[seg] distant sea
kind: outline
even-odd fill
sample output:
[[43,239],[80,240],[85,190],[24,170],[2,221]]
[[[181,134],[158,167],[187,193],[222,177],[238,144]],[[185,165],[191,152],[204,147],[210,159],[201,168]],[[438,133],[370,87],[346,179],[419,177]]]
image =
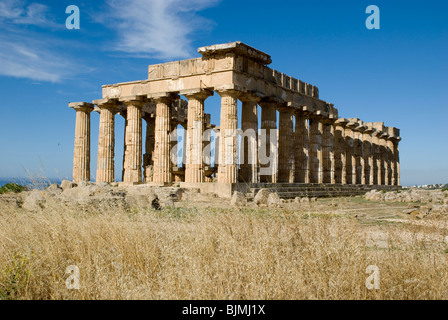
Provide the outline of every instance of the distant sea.
[[36,188],[40,189],[45,188],[51,184],[56,183],[60,184],[61,183],[61,179],[39,179],[17,178],[0,178],[0,187],[1,187],[9,183],[14,183],[27,187]]

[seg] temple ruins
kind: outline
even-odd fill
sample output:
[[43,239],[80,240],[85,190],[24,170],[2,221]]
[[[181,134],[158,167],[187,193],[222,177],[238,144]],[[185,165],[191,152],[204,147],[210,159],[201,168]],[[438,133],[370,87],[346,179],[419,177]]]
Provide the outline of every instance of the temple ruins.
[[[400,169],[399,154],[400,130],[393,127],[386,127],[383,122],[365,122],[356,118],[339,118],[335,105],[319,99],[319,88],[267,67],[272,62],[270,56],[241,42],[235,42],[198,48],[203,57],[149,66],[148,79],[103,86],[101,99],[90,102],[76,102],[68,105],[76,111],[76,120],[73,177],[74,182],[90,181],[90,112],[100,112],[96,183],[115,183],[115,117],[119,115],[125,118],[125,140],[123,160],[122,184],[176,185],[199,188],[203,191],[228,196],[235,190],[247,191],[266,187],[287,189],[291,196],[309,186],[326,188],[326,195],[339,195],[336,191],[347,190],[347,194],[355,190],[383,189],[395,190],[400,188]],[[215,94],[221,96],[220,126],[211,125],[210,115],[203,112],[207,98]],[[183,144],[182,164],[178,163],[176,129],[179,124],[187,131]],[[241,128],[238,128],[237,100],[242,102]],[[147,129],[144,136],[142,123],[144,119]],[[261,116],[257,113],[261,106]]]

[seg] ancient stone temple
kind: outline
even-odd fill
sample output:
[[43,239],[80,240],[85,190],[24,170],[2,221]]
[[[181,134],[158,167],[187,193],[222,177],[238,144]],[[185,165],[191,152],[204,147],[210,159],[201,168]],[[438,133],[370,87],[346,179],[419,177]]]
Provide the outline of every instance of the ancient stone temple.
[[[266,187],[298,188],[308,186],[326,186],[328,190],[350,190],[370,188],[395,189],[400,187],[399,142],[399,129],[385,126],[382,122],[368,123],[356,118],[340,118],[334,105],[320,99],[317,87],[270,68],[271,56],[240,42],[198,48],[201,58],[171,62],[149,66],[148,79],[103,86],[102,98],[91,103],[81,102],[68,104],[76,111],[75,143],[73,181],[90,181],[90,112],[95,111],[100,113],[96,183],[115,182],[115,116],[120,115],[125,118],[125,141],[123,161],[122,182],[130,184],[147,183],[161,185],[180,184],[184,187],[193,186],[205,191],[229,195],[232,191]],[[210,115],[203,112],[207,97],[217,94],[221,97],[220,127],[210,124]],[[182,164],[178,165],[176,129],[179,124],[187,131],[183,147]],[[237,100],[242,102],[241,128],[238,128]],[[214,137],[214,152],[210,151],[212,132]],[[147,129],[143,136],[143,119]],[[262,115],[257,114],[259,105]]]

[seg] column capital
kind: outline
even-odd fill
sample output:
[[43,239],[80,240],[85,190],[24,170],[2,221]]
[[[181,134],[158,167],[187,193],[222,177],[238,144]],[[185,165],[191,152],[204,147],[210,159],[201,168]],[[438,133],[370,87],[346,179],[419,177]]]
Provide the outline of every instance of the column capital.
[[69,108],[73,108],[76,111],[81,111],[89,113],[93,111],[94,109],[94,105],[90,103],[84,102],[72,102],[74,103],[69,103]]
[[333,125],[336,121],[336,119],[332,118],[325,118],[325,116],[322,120],[323,123],[327,125]]
[[336,125],[334,126],[346,127],[346,126],[349,122],[350,121],[344,118],[340,118],[336,120],[334,124]]
[[161,92],[157,93],[149,94],[147,96],[148,99],[152,99],[153,100],[157,103],[162,103],[171,104],[171,103],[179,98],[178,94],[177,94],[173,92]]
[[234,88],[218,88],[214,90],[222,97],[230,96],[236,99],[240,98],[240,96],[244,93]]
[[263,96],[261,93],[257,92],[245,92],[244,94],[243,92],[239,98],[240,101],[245,102],[253,102],[258,104],[261,100],[262,100]]
[[180,91],[179,93],[180,95],[184,95],[187,99],[191,99],[191,98],[203,101],[209,97],[214,95],[214,93],[213,91],[208,89],[204,89],[198,88],[199,89],[195,89]]
[[119,101],[124,103],[126,106],[131,105],[135,106],[136,107],[143,107],[143,105],[147,103],[147,99],[143,96],[133,95],[129,96],[127,96],[119,98]]
[[354,131],[362,133],[367,129],[364,125],[358,125],[358,126],[354,128]]
[[115,99],[100,99],[98,100],[94,100],[93,99],[92,104],[97,106],[100,110],[103,109],[108,109],[115,114],[117,111],[118,113],[118,107],[119,105],[117,100]]
[[320,110],[313,112],[309,114],[309,118],[312,119],[317,120],[321,120],[321,122],[324,118],[324,116]]

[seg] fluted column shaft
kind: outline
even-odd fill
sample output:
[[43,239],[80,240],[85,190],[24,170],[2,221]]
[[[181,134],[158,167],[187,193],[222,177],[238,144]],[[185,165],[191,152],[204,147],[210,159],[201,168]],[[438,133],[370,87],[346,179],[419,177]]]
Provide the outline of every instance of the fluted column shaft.
[[379,140],[380,148],[380,184],[382,185],[386,185],[387,181],[387,173],[388,169],[387,156],[387,151],[386,140],[384,140],[381,136]]
[[93,109],[92,105],[86,103],[70,106],[75,109],[76,113],[75,138],[74,147],[73,179],[74,182],[90,181],[90,114]]
[[155,141],[155,148],[153,160],[154,160],[153,182],[160,183],[171,183],[172,175],[170,156],[170,154],[171,107],[172,99],[165,97],[155,99],[156,105]]
[[193,183],[200,182],[204,182],[205,176],[203,158],[203,147],[204,123],[205,119],[204,110],[204,102],[206,98],[213,94],[210,92],[204,90],[193,94],[185,95],[188,100],[188,113],[187,130],[186,163],[185,181]]
[[347,122],[341,119],[340,121],[336,123],[335,128],[335,155],[334,159],[335,167],[335,183],[340,184],[347,184],[346,160],[346,143],[345,130],[345,126]]
[[363,133],[363,138],[364,144],[363,149],[364,153],[365,173],[365,184],[369,185],[373,185],[374,183],[374,159],[372,141],[372,134],[371,136],[372,130],[371,132],[370,130]]
[[378,132],[374,132],[372,138],[374,157],[374,184],[377,185],[381,185],[381,171],[382,173],[381,166],[381,148],[380,144],[379,133]]
[[155,117],[153,117],[148,113],[144,118],[146,125],[145,153],[143,157],[144,179],[145,182],[153,182],[153,164],[154,166],[153,157],[155,145]]
[[322,145],[323,151],[323,183],[327,183],[334,184],[335,182],[335,165],[334,161],[335,149],[335,133],[333,123],[333,121],[326,119],[323,123],[323,147]]
[[98,105],[100,109],[100,121],[98,145],[97,170],[96,179],[97,183],[110,183],[115,181],[115,165],[114,161],[115,151],[115,104],[104,104],[102,105]]
[[308,167],[309,149],[309,142],[308,123],[307,114],[300,112],[296,112],[295,117],[294,148],[295,153],[294,157],[295,167],[295,179],[294,179],[296,183],[309,183],[309,171]]
[[354,137],[354,133],[352,129],[348,127],[347,126],[345,130],[346,142],[346,180],[347,184],[356,184],[356,162]]
[[238,183],[238,165],[237,150],[238,142],[237,131],[238,127],[237,106],[237,99],[240,93],[233,90],[218,91],[221,98],[221,108],[219,152],[218,182],[227,183]]
[[127,109],[126,138],[125,143],[126,145],[124,167],[125,167],[124,182],[131,183],[138,183],[142,182],[142,110],[143,103],[139,101],[125,101]]
[[262,136],[260,137],[261,141],[261,149],[259,154],[260,170],[260,182],[271,183],[275,183],[277,179],[277,166],[276,151],[277,142],[276,138],[277,136],[276,132],[277,128],[277,112],[275,107],[275,103],[269,102],[260,102],[261,110],[261,132]]
[[355,168],[354,172],[355,176],[354,180],[354,184],[364,184],[365,180],[364,175],[364,167],[363,146],[362,134],[359,130],[355,130],[357,131],[354,131],[354,139],[355,161]]
[[288,182],[292,183],[294,180],[294,131],[293,110],[285,108],[279,108],[279,131],[278,148],[279,152],[278,155],[278,182]]
[[310,183],[323,183],[323,150],[322,146],[323,124],[321,118],[312,116],[309,121],[309,133],[310,147],[309,156],[310,166],[309,179]]
[[393,185],[399,186],[401,185],[400,178],[400,166],[399,147],[399,141],[396,140],[393,142],[394,146],[394,178]]
[[240,151],[240,165],[239,180],[240,182],[255,183],[259,183],[258,170],[258,103],[260,99],[259,97],[250,95],[244,95],[239,98],[242,102],[242,117],[241,121],[242,127],[242,133]]
[[393,161],[394,163],[393,148],[393,143],[390,139],[386,139],[385,143],[386,145],[386,160],[387,166],[386,164],[387,169],[386,174],[386,185],[393,185],[394,168]]

